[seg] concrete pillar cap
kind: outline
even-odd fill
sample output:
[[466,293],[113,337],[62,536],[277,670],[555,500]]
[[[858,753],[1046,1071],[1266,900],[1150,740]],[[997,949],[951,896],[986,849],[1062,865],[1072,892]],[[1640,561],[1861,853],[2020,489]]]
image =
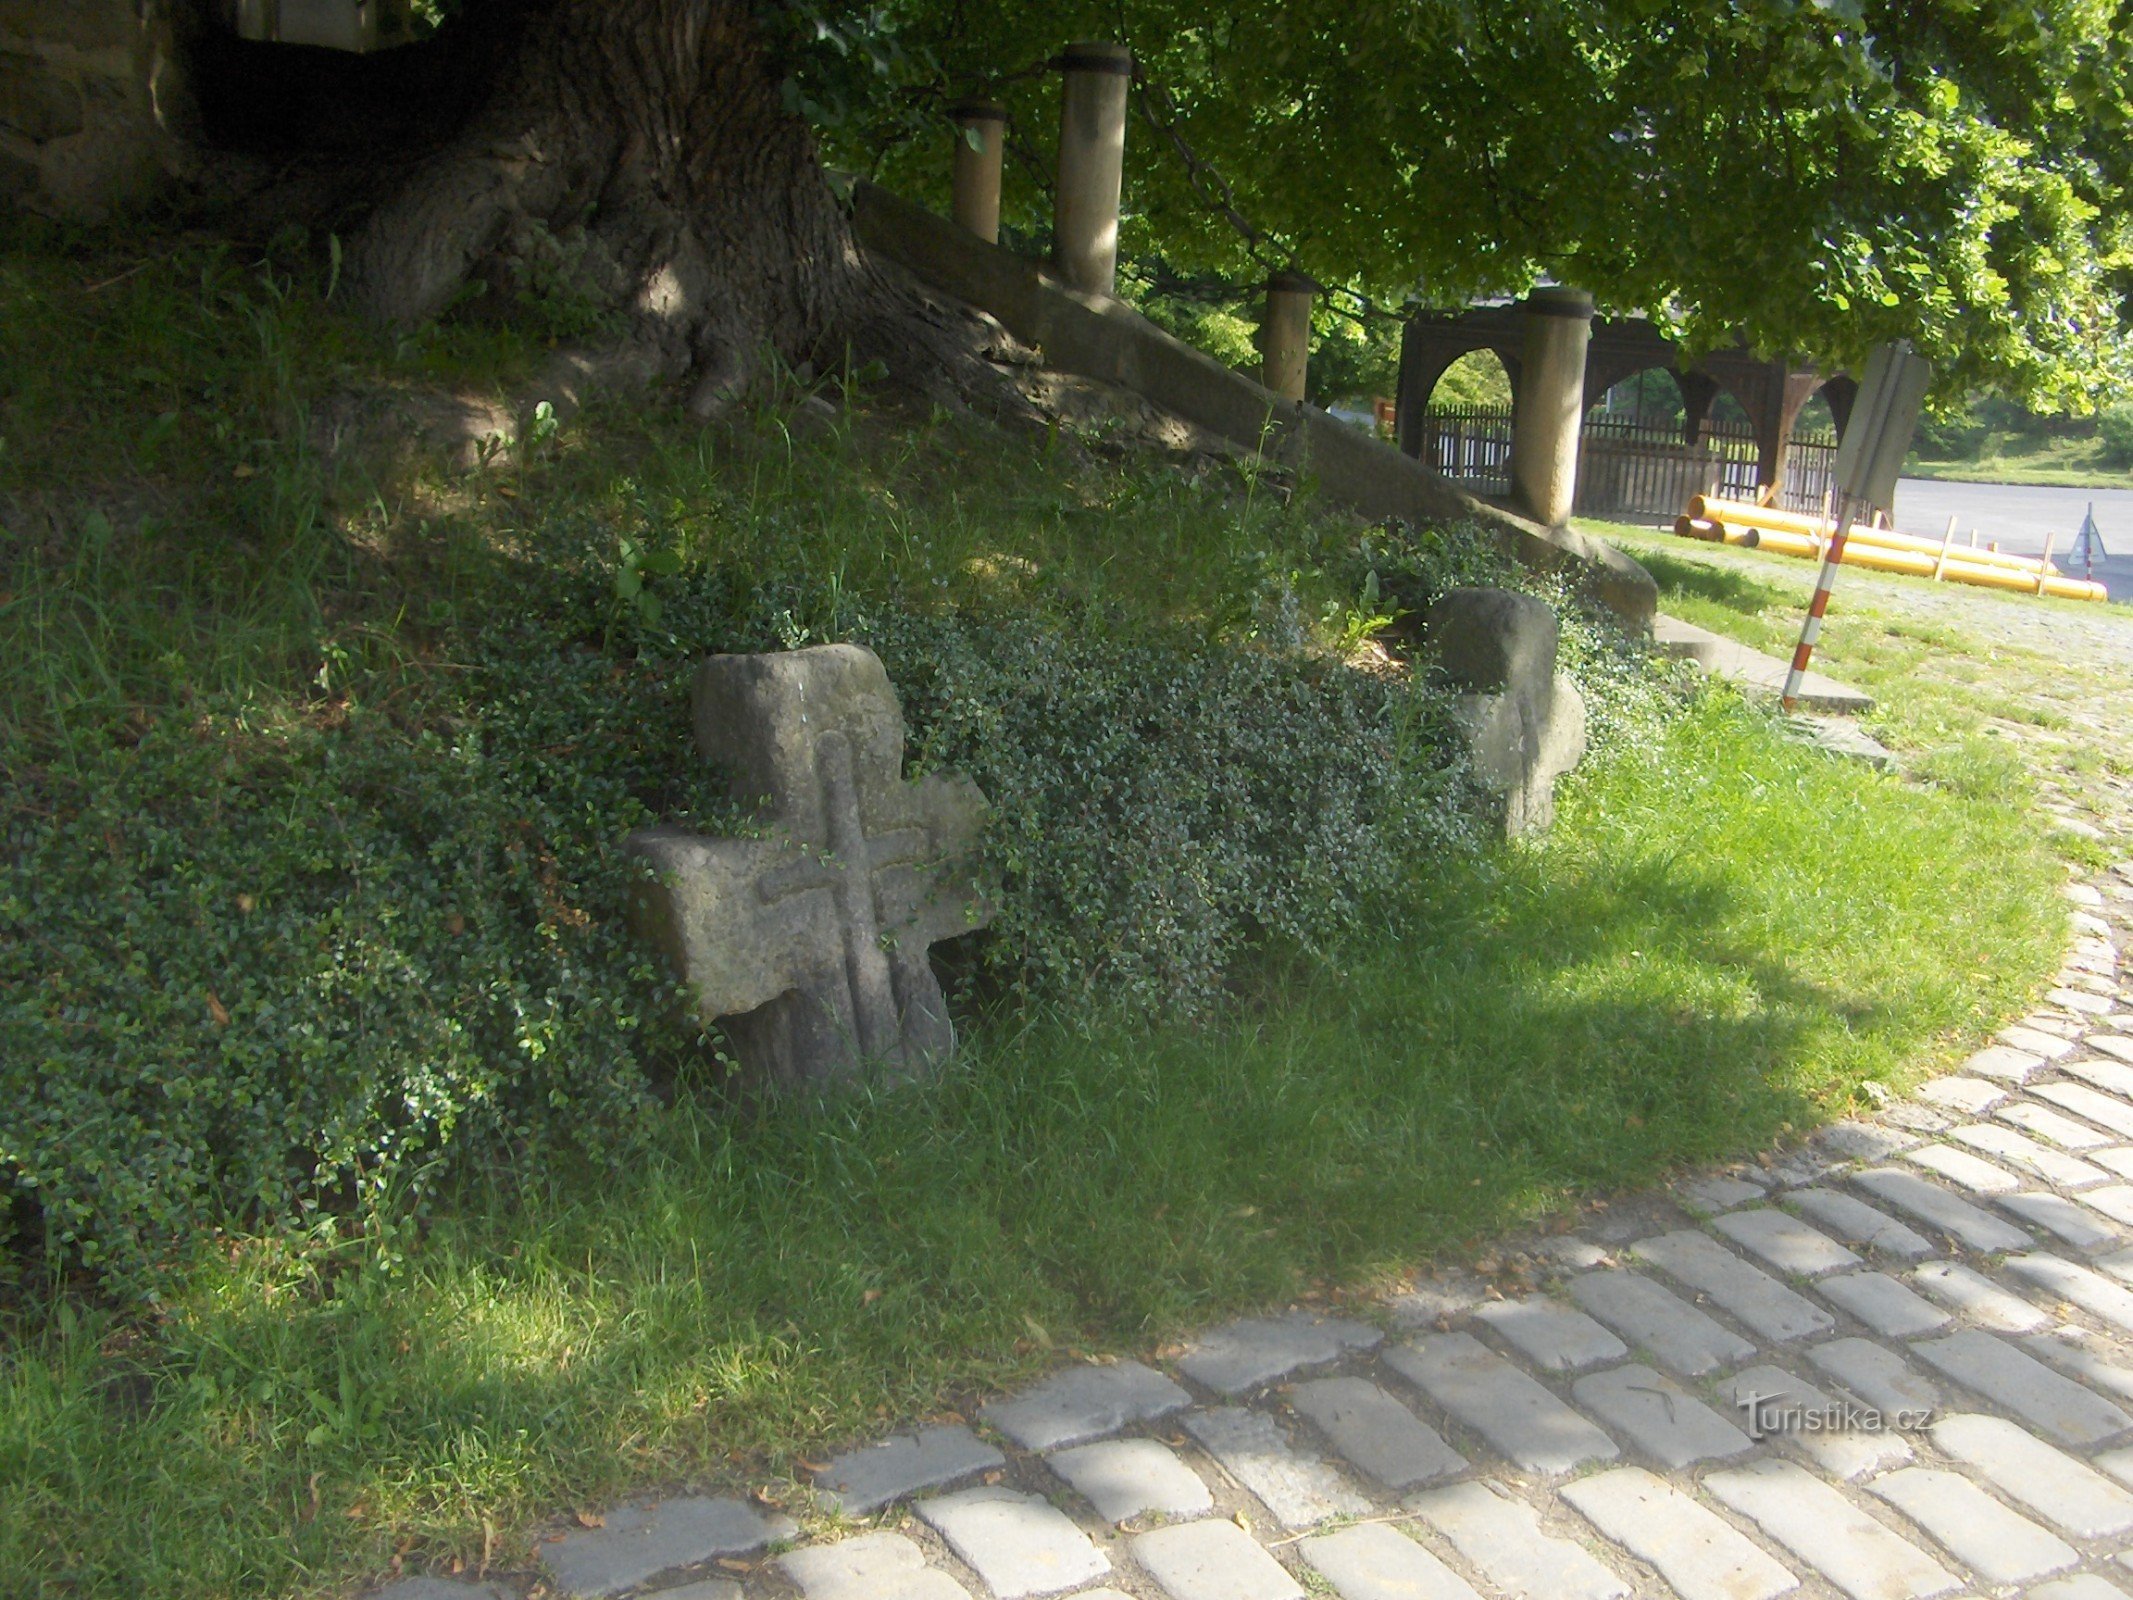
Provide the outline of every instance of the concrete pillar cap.
[[1283,292],[1315,294],[1321,291],[1322,286],[1309,276],[1291,269],[1281,269],[1270,273],[1266,285],[1269,292]]
[[1572,318],[1590,318],[1595,310],[1592,296],[1584,291],[1558,286],[1540,286],[1531,290],[1522,304],[1522,309],[1533,314]]
[[1006,122],[1011,119],[1005,107],[996,102],[977,98],[960,100],[949,108],[950,118],[958,122],[989,121]]
[[1055,60],[1061,72],[1087,72],[1130,75],[1134,68],[1134,58],[1129,48],[1119,44],[1097,41],[1077,41],[1068,45]]

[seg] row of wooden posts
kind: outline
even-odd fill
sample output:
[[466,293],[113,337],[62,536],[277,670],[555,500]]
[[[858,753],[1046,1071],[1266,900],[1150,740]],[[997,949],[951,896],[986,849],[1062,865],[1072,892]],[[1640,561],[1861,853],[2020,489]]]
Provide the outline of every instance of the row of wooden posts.
[[[1077,41],[1055,58],[1063,81],[1054,218],[1053,267],[1069,288],[1107,298],[1115,293],[1126,132],[1135,58],[1124,45]],[[1525,337],[1511,455],[1512,493],[1530,514],[1551,525],[1567,521],[1573,506],[1593,302],[1576,290],[1549,287],[1533,290],[1524,303]],[[989,243],[998,243],[1006,112],[998,103],[974,98],[957,104],[952,213],[957,224]],[[1262,385],[1286,401],[1301,402],[1305,395],[1313,297],[1320,286],[1300,272],[1278,271],[1269,275],[1259,339]]]

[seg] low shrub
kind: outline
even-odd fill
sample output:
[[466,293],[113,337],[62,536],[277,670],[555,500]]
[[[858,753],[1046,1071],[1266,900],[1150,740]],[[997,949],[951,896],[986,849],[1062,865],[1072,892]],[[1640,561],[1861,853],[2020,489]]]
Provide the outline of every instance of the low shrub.
[[2107,408],[2098,415],[2097,425],[2101,453],[2109,465],[2133,469],[2133,402]]

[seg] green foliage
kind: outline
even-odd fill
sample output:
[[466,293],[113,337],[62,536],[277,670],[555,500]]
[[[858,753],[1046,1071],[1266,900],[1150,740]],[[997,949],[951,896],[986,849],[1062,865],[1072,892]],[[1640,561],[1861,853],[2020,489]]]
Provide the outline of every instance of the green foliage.
[[2124,468],[2133,468],[2133,404],[2121,404],[2104,410],[2098,417],[2098,433],[2102,453],[2110,464]]
[[1268,941],[1322,952],[1336,943],[1369,904],[1442,851],[1474,844],[1441,702],[1398,680],[1366,674],[1303,652],[1213,645],[1197,634],[1031,626],[1028,618],[886,618],[868,633],[897,680],[926,762],[960,767],[978,779],[993,805],[988,849],[1006,890],[989,957],[1017,988],[1047,999],[1096,1000],[1148,1016],[1203,1012],[1218,999],[1247,951]]
[[[1369,0],[1361,5],[1259,0],[1219,8],[1162,0],[983,8],[905,0],[885,10],[912,55],[940,62],[939,95],[989,86],[1009,105],[1035,171],[1044,170],[1058,114],[1055,74],[999,79],[1078,37],[1120,39],[1176,108],[1178,131],[1264,240],[1250,246],[1194,183],[1170,142],[1137,115],[1131,126],[1123,248],[1243,286],[1279,263],[1386,300],[1448,307],[1524,290],[1544,273],[1674,326],[1693,348],[1734,339],[1855,367],[1883,339],[1914,337],[1951,395],[1991,381],[2036,404],[2081,410],[2133,380],[2122,306],[2132,269],[2133,39],[2114,0],[1956,0],[1694,6],[1584,0],[1505,13],[1452,0]],[[855,145],[848,159],[921,193],[943,183],[945,140]],[[1042,224],[1049,198],[1016,170],[1007,199],[1012,221]]]
[[1478,351],[1463,355],[1445,370],[1430,398],[1432,404],[1448,407],[1508,407],[1513,403],[1509,380],[1500,360],[1492,352]]

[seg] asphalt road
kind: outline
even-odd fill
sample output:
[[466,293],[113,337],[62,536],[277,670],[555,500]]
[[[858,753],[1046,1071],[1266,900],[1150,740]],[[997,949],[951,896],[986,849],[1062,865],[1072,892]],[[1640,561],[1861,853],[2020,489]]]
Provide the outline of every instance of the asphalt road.
[[2092,576],[2106,585],[2114,601],[2133,601],[2133,489],[2099,489],[1983,484],[1905,478],[1899,481],[1894,512],[1896,524],[1903,532],[1938,538],[1951,515],[1957,519],[1957,543],[1967,543],[1970,529],[1977,528],[1981,544],[1997,541],[2004,552],[2035,556],[2050,536],[2055,564],[2071,576],[2084,576],[2081,567],[2064,559],[2091,503],[2108,557],[2096,562]]

